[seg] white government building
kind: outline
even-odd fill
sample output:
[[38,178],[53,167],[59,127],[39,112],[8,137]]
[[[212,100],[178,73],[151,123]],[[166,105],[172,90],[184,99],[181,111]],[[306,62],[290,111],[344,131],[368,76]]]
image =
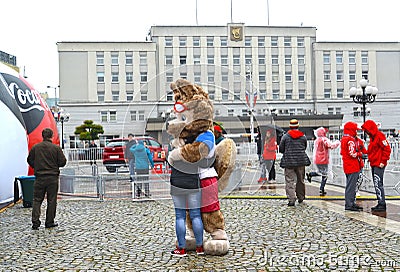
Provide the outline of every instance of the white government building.
[[[303,131],[311,138],[312,130],[320,126],[329,127],[332,132],[338,132],[343,123],[350,120],[363,123],[362,105],[355,103],[349,94],[351,87],[358,87],[363,76],[371,85],[378,88],[377,101],[366,105],[366,118],[371,118],[380,124],[383,131],[387,133],[400,130],[400,42],[317,42],[315,27],[247,26],[242,23],[231,23],[224,26],[152,26],[144,42],[79,42],[63,41],[57,43],[59,58],[59,106],[70,114],[70,121],[64,124],[64,137],[67,141],[66,146],[76,147],[74,129],[88,119],[103,126],[105,131],[101,142],[102,146],[106,138],[126,137],[128,133],[153,135],[165,144],[169,138],[163,130],[173,104],[169,83],[180,77],[200,85],[207,91],[214,102],[215,120],[222,122],[228,133],[235,134],[249,132],[250,128],[270,122],[287,129],[290,118],[297,118]],[[254,94],[258,94],[256,104],[252,105]],[[250,94],[249,106],[246,102],[246,92]],[[249,114],[253,107],[253,117]]]

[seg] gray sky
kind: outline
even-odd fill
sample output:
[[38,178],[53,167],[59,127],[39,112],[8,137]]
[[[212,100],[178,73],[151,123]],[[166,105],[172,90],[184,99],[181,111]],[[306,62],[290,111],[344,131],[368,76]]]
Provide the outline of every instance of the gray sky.
[[[0,24],[4,30],[0,39],[0,50],[16,56],[18,66],[25,69],[28,80],[39,92],[48,91],[50,96],[54,96],[54,90],[46,89],[47,85],[58,86],[58,56],[56,42],[61,41],[144,41],[149,29],[153,25],[196,25],[196,0],[117,0],[113,1],[95,0],[5,0],[1,4]],[[400,17],[398,13],[398,0],[269,0],[269,26],[317,26],[317,41],[393,41],[400,42]],[[268,25],[268,17],[267,0],[197,0],[197,20],[199,25],[225,25],[231,21],[231,2],[232,4],[232,21],[244,23],[248,25]]]

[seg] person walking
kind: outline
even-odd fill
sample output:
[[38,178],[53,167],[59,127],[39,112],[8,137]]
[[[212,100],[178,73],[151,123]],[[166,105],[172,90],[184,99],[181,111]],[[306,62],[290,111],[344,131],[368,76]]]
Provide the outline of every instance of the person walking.
[[363,142],[357,135],[357,130],[360,130],[355,122],[350,121],[344,124],[343,131],[343,136],[341,140],[341,153],[343,164],[343,170],[346,176],[345,201],[345,210],[350,211],[361,211],[363,208],[355,203],[357,182],[361,171],[364,165],[362,154],[367,152],[364,146]]
[[329,153],[331,149],[335,149],[340,145],[340,141],[337,140],[332,142],[326,136],[328,129],[320,127],[313,131],[316,138],[314,142],[313,151],[313,161],[317,168],[317,171],[313,171],[306,174],[308,180],[310,183],[313,176],[321,176],[320,192],[320,196],[326,196],[325,186],[328,178],[328,174],[331,169],[329,169],[330,159]]
[[[276,133],[274,128],[267,128],[264,141],[263,142],[261,155],[260,157],[261,175],[258,181],[260,183],[267,181],[271,183],[275,182],[276,175],[275,172],[275,165],[277,146],[276,137]],[[268,179],[267,177],[268,174]]]
[[55,221],[57,201],[57,197],[59,186],[59,176],[60,172],[59,168],[65,166],[67,161],[60,146],[52,143],[53,137],[53,131],[49,128],[42,129],[42,135],[43,141],[33,146],[30,151],[27,158],[27,162],[34,170],[35,179],[33,191],[32,218],[32,230],[38,230],[41,224],[40,218],[41,212],[41,206],[45,196],[47,197],[47,204],[45,224],[45,228],[51,228],[59,226]]
[[131,147],[137,143],[135,139],[134,141],[134,135],[131,133],[129,133],[128,136],[128,141],[125,146],[124,153],[124,158],[126,163],[128,163],[129,170],[130,176],[130,181],[132,182],[134,181],[135,169],[135,158],[130,150]]
[[362,128],[368,135],[370,139],[367,152],[368,158],[371,168],[372,176],[378,203],[376,206],[371,208],[371,211],[386,211],[386,205],[383,181],[384,172],[388,161],[390,159],[391,149],[386,137],[383,133],[379,131],[376,123],[372,120],[367,120],[362,126]]
[[143,192],[143,186],[144,188],[144,195],[148,197],[150,196],[148,178],[149,172],[149,168],[154,169],[154,163],[152,154],[148,148],[144,144],[143,140],[138,140],[138,143],[130,147],[130,151],[133,155],[135,159],[135,173],[137,174],[137,178],[135,182],[136,194],[135,193],[136,198],[140,198]]
[[311,164],[310,160],[306,153],[307,143],[307,139],[303,132],[299,131],[299,123],[297,119],[291,119],[289,125],[290,130],[287,133],[283,135],[279,145],[279,152],[283,154],[280,164],[284,171],[286,186],[285,188],[287,197],[289,198],[288,206],[295,206],[296,197],[299,203],[301,203],[305,200],[305,186],[304,182],[305,172],[305,167]]

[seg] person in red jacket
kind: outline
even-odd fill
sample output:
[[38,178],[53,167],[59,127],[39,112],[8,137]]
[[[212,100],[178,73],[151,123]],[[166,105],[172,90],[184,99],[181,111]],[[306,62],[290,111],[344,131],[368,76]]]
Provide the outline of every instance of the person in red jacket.
[[364,165],[362,158],[362,154],[367,152],[361,139],[357,137],[357,130],[359,130],[357,123],[349,121],[350,122],[345,123],[343,131],[343,136],[341,140],[341,153],[343,164],[343,169],[346,176],[345,201],[345,210],[352,211],[358,211],[363,210],[361,206],[356,205],[355,201],[356,195],[356,189],[357,183],[361,170]]
[[368,120],[362,125],[362,129],[369,135],[370,141],[368,147],[368,159],[371,167],[373,182],[375,188],[378,204],[370,210],[374,211],[386,211],[386,205],[384,189],[383,182],[383,177],[385,169],[387,163],[390,158],[391,150],[390,146],[384,134],[378,130],[376,123],[372,120]]
[[[258,181],[260,183],[267,181],[267,180],[272,183],[275,182],[275,168],[274,163],[275,165],[277,146],[275,129],[271,128],[268,128],[266,132],[265,137],[264,143],[262,148],[262,152],[260,158],[261,171],[261,175]],[[267,178],[267,172],[268,174],[268,180]]]
[[330,160],[329,153],[331,149],[337,148],[340,144],[339,140],[334,141],[330,141],[326,136],[328,129],[320,127],[313,131],[315,136],[316,136],[316,140],[314,141],[313,156],[313,161],[317,168],[317,171],[313,171],[309,173],[306,173],[307,178],[310,183],[313,176],[321,176],[320,192],[320,196],[326,196],[325,186],[328,179],[328,174],[331,169],[329,169]]

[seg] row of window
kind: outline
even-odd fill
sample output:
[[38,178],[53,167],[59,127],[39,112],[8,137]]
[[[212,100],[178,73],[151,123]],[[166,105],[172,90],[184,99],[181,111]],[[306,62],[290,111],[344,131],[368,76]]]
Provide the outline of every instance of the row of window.
[[[97,82],[100,83],[104,83],[105,81],[105,73],[103,72],[97,72]],[[119,72],[111,72],[111,82],[115,82],[113,83],[119,82]],[[134,81],[133,72],[126,72],[125,75],[125,81],[128,82],[132,82]],[[140,72],[140,82],[142,83],[146,83],[148,79],[147,74],[147,72]]]
[[[193,36],[192,39],[192,47],[201,47],[201,41],[200,36]],[[179,39],[179,47],[188,47],[188,40],[186,36],[180,36]],[[215,36],[208,36],[206,39],[206,46],[211,47],[215,46]],[[257,36],[257,46],[262,47],[266,46],[265,39],[266,41],[266,37],[262,36]],[[292,47],[292,37],[283,37],[283,43],[285,47]],[[270,45],[272,47],[278,47],[278,42],[279,36],[271,36]],[[305,47],[305,41],[304,37],[297,37],[296,40],[297,47]],[[173,37],[167,36],[165,39],[165,47],[173,47]],[[228,45],[228,37],[226,36],[219,37],[220,45],[223,47]],[[252,37],[246,36],[244,39],[244,43],[247,48],[252,46]]]
[[[344,81],[344,72],[342,71],[336,71],[336,81]],[[348,73],[348,77],[349,81],[355,81],[356,79],[356,71],[349,71]],[[331,79],[331,71],[324,71],[324,76],[323,74],[324,81],[330,81]],[[363,69],[362,73],[362,77],[366,79],[368,79],[368,71],[364,71]]]
[[[351,64],[356,64],[356,51],[349,51],[348,54],[348,63]],[[331,62],[331,53],[327,51],[325,52],[323,52],[323,63],[326,64],[330,64]],[[343,51],[336,51],[336,64],[343,64]],[[366,51],[361,51],[361,64],[368,64],[368,52]]]
[[[125,64],[128,65],[133,65],[133,53],[132,51],[128,51],[126,52],[125,53]],[[139,64],[142,65],[146,65],[147,63],[147,52],[145,51],[140,51],[139,54]],[[104,57],[104,52],[96,52],[96,64],[99,65],[103,65],[105,64]],[[119,65],[119,52],[111,52],[111,65]]]

